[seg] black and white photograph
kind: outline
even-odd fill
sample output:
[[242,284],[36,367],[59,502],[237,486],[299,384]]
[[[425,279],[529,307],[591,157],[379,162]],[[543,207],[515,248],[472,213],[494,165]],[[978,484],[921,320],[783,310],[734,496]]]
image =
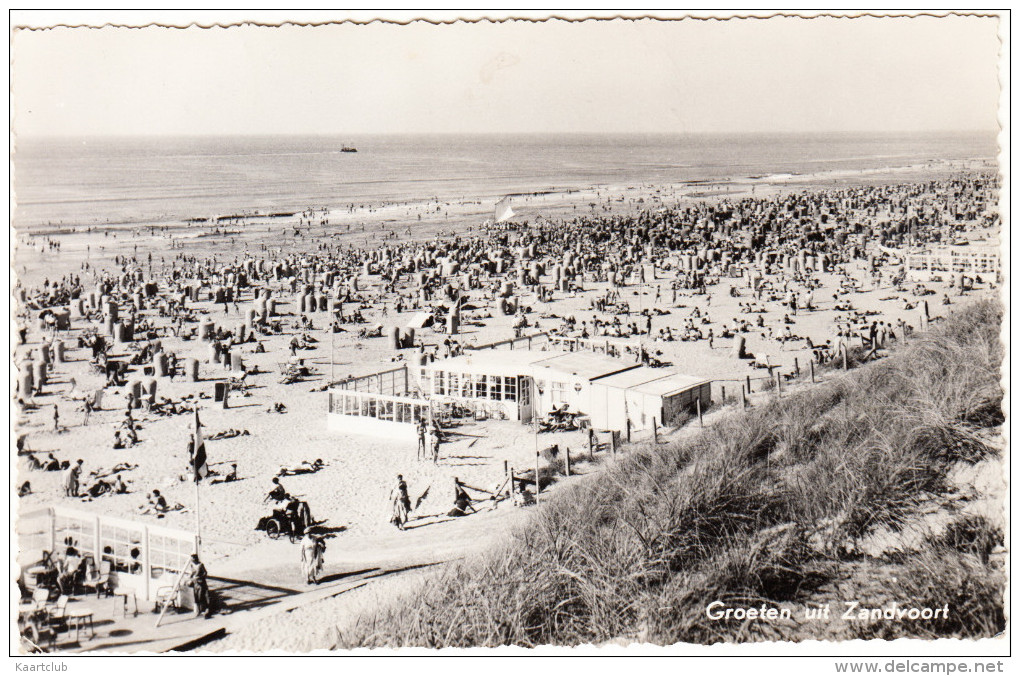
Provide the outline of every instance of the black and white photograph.
[[[200,656],[203,673],[249,655],[308,656],[532,656],[787,656],[782,673],[937,671],[1001,672],[1009,654],[1008,379],[1009,11],[872,13],[438,12],[162,12],[13,12],[10,16],[10,657],[14,664],[79,664],[87,657]],[[113,674],[160,664],[106,661]],[[823,657],[813,671],[798,671],[795,655]]]

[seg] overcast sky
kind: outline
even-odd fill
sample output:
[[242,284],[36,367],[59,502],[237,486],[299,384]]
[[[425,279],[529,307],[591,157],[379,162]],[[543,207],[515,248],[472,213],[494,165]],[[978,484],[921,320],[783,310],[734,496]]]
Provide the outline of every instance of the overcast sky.
[[893,19],[795,19],[707,21],[470,24],[435,26],[430,24],[216,29],[63,29],[15,32],[12,49],[13,123],[17,134],[326,134],[452,132],[679,132],[995,130],[999,92],[997,19],[967,17],[929,18]]

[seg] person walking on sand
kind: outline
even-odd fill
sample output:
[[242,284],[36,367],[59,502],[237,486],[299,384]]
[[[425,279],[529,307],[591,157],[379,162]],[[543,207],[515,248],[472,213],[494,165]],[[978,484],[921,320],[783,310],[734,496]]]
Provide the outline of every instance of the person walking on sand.
[[323,566],[323,556],[325,549],[325,544],[322,538],[315,536],[310,533],[306,533],[301,542],[301,556],[302,570],[308,584],[319,584],[318,575]]
[[91,397],[86,397],[83,405],[84,415],[83,426],[88,426],[91,414],[94,409],[94,405]]
[[400,530],[404,530],[411,510],[411,504],[407,485],[402,476],[397,474],[397,483],[391,491],[389,498],[392,504],[392,514],[391,521]]
[[440,432],[437,426],[434,426],[431,431],[430,436],[430,443],[433,463],[438,465],[438,457],[439,459],[441,441]]
[[57,404],[54,404],[53,413],[53,432],[59,432],[59,408]]
[[76,465],[71,465],[66,469],[62,478],[65,496],[70,497],[79,497],[78,491],[79,487],[79,477],[82,470],[83,460],[78,458]]

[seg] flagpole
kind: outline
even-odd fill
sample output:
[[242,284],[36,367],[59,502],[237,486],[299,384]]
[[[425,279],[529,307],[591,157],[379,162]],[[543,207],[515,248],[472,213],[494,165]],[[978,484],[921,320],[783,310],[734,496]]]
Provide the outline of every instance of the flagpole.
[[195,481],[196,510],[197,526],[197,536],[196,553],[199,553],[202,541],[202,536],[201,517],[199,481]]
[[200,497],[200,486],[199,467],[195,466],[195,461],[198,451],[200,435],[198,411],[199,405],[196,400],[196,428],[193,437],[194,454],[192,458],[193,479],[195,486],[195,503],[197,527],[196,554],[200,554],[202,539],[201,510]]

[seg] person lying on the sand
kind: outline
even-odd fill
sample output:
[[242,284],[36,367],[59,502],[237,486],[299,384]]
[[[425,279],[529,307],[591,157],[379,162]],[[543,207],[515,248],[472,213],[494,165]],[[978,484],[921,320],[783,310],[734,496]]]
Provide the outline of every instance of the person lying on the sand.
[[214,440],[225,439],[250,435],[249,430],[239,430],[231,428],[230,429],[212,434],[207,439]]
[[218,476],[213,478],[210,483],[215,484],[233,482],[238,481],[237,472],[237,465],[235,463],[231,465],[231,469],[223,476]]
[[100,468],[90,473],[90,477],[97,479],[105,478],[116,475],[121,472],[137,469],[138,465],[125,462],[119,462],[113,466],[110,470],[105,470],[104,468]]
[[277,476],[285,476],[314,473],[317,472],[325,466],[324,462],[320,459],[316,459],[313,463],[305,460],[294,466],[281,466]]

